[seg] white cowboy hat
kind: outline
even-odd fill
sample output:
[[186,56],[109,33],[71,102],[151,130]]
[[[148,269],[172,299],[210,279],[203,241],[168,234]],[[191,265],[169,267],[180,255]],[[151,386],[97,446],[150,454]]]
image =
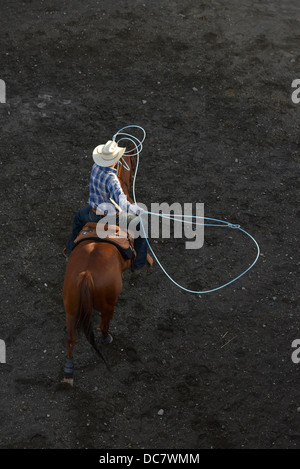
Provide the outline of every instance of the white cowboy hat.
[[99,145],[94,149],[92,154],[94,162],[98,165],[104,167],[112,166],[115,163],[122,157],[126,149],[126,148],[119,147],[115,141],[109,140],[105,145]]

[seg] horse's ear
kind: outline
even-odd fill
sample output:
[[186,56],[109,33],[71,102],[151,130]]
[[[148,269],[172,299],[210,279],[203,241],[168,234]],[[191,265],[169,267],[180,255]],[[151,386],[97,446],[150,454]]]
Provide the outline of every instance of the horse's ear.
[[126,153],[125,151],[126,155],[124,155],[130,157],[134,155],[136,151],[136,147],[134,143],[127,149],[126,147]]

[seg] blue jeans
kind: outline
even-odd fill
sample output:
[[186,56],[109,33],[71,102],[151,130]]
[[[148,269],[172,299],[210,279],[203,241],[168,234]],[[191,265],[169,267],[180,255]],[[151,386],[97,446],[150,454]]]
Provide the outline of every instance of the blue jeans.
[[[96,214],[89,205],[88,205],[76,213],[73,220],[72,233],[69,238],[66,244],[66,253],[68,257],[71,253],[75,245],[74,241],[86,223],[91,222],[97,222],[103,217],[100,215],[96,215]],[[134,269],[138,270],[142,268],[146,265],[147,261],[146,259],[148,251],[147,239],[140,237],[134,239],[134,246],[136,253],[136,257],[133,264]]]

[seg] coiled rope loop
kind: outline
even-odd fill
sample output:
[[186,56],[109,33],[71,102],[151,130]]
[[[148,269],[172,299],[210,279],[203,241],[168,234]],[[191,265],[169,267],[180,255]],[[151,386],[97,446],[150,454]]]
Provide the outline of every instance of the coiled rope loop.
[[[140,219],[141,225],[149,248],[158,265],[169,279],[173,283],[178,287],[186,292],[198,294],[204,294],[214,292],[223,288],[233,283],[239,279],[252,269],[258,260],[260,255],[260,249],[258,244],[254,237],[245,230],[240,227],[240,225],[231,223],[225,221],[212,218],[189,215],[190,216],[185,215],[183,219],[175,215],[158,213],[148,211],[144,211],[143,213],[164,218],[175,221],[196,225],[215,227],[231,228],[240,231],[250,238],[256,248],[256,257],[249,267],[240,274],[228,282],[217,287],[207,290],[191,290],[181,285],[172,278],[161,264],[149,242],[145,232],[142,217]],[[143,143],[146,137],[146,132],[141,126],[135,125],[129,125],[122,128],[113,136],[113,141],[118,138],[117,143],[126,140],[134,144],[135,150],[135,154],[131,151],[125,151],[124,155],[128,154],[136,156],[136,166],[133,178],[133,199],[136,204],[135,185],[139,163],[140,154],[143,148]],[[143,135],[141,139],[128,132],[123,132],[128,129],[137,129],[141,131]],[[118,163],[123,165],[125,169],[129,170],[130,169],[125,161],[122,158]],[[198,222],[186,220],[189,217],[198,220],[203,220]],[[213,223],[204,222],[208,221]]]

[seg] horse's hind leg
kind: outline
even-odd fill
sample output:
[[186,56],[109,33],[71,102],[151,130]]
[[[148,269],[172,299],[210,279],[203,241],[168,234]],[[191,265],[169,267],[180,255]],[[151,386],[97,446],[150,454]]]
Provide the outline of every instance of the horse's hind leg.
[[64,381],[72,385],[73,385],[74,375],[73,349],[75,345],[76,339],[76,318],[72,315],[67,314],[66,317],[67,339],[67,357],[64,369]]
[[113,337],[112,336],[109,332],[109,328],[110,322],[114,314],[114,306],[110,307],[107,307],[101,311],[101,316],[100,329],[102,336],[101,342],[104,344],[109,344],[113,341]]

